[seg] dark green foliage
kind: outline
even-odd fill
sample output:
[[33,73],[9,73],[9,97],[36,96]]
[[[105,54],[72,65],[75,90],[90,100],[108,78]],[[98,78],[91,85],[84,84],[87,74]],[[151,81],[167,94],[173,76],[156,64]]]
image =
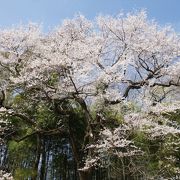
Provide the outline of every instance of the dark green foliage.
[[[19,110],[19,112],[24,112],[25,115],[33,120],[34,124],[27,123],[26,121],[17,116],[11,116],[7,117],[14,127],[15,127],[14,132],[8,139],[7,150],[8,148],[6,164],[8,168],[13,174],[14,178],[18,180],[25,179],[32,177],[42,179],[46,177],[48,179],[61,179],[65,180],[78,179],[78,174],[77,165],[72,147],[72,137],[77,148],[78,157],[84,157],[85,152],[82,150],[86,144],[85,138],[87,135],[87,128],[86,113],[80,104],[72,98],[62,102],[54,100],[55,101],[44,101],[38,99],[32,103],[29,100],[29,95],[22,92],[11,98],[14,108]],[[147,134],[144,131],[133,130],[128,133],[128,139],[133,141],[135,145],[141,149],[143,153],[139,156],[125,157],[118,158],[115,156],[104,158],[104,162],[105,167],[100,167],[93,170],[93,179],[97,180],[124,179],[130,180],[154,178],[157,179],[160,177],[169,178],[176,176],[178,169],[180,166],[180,150],[179,137],[177,136],[169,135],[163,138],[149,139]],[[89,125],[92,130],[94,141],[98,141],[99,137],[99,132],[105,128],[113,129],[124,123],[124,115],[128,113],[128,111],[139,111],[139,109],[133,104],[129,106],[121,105],[121,111],[114,110],[112,106],[105,106],[97,110],[96,106],[92,107],[88,107],[92,116],[92,123]],[[179,111],[172,113],[164,114],[164,117],[168,118],[173,122],[180,123],[180,116]],[[54,74],[49,82],[51,84],[56,82],[56,74]]]

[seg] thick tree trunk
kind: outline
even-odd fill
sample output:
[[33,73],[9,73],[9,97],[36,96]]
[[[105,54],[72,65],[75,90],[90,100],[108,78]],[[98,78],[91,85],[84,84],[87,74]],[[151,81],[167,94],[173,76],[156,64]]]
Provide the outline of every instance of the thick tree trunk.
[[90,168],[89,170],[83,171],[80,170],[79,172],[79,176],[80,180],[92,180],[92,171]]
[[91,127],[90,125],[92,118],[88,110],[86,103],[82,98],[76,97],[75,97],[77,102],[79,103],[81,107],[84,112],[85,118],[85,123],[86,125],[84,137],[82,144],[82,147],[78,147],[77,145],[77,141],[74,130],[71,126],[72,126],[71,119],[70,117],[69,124],[69,132],[71,145],[75,161],[76,161],[77,167],[77,171],[79,175],[79,179],[82,180],[91,180],[92,178],[92,169],[85,170],[79,170],[83,165],[84,157],[86,157],[87,153],[88,152],[84,153],[85,147],[92,139],[91,135],[92,133]]
[[69,128],[70,137],[70,141],[73,153],[74,158],[76,163],[77,169],[79,175],[79,179],[82,180],[91,180],[91,177],[90,179],[89,174],[83,171],[78,171],[78,169],[80,168],[81,160],[84,158],[79,156],[78,146],[77,148],[73,132],[71,128],[71,125]]

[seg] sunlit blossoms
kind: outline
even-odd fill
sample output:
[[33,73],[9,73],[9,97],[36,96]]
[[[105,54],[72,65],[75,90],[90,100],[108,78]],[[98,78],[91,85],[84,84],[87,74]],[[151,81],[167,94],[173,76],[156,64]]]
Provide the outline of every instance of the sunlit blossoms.
[[[9,79],[16,84],[22,84],[26,87],[38,86],[46,91],[50,91],[47,81],[51,79],[53,73],[59,80],[53,88],[56,92],[55,96],[70,93],[78,93],[84,95],[92,95],[96,96],[101,94],[105,94],[115,90],[114,99],[119,93],[122,97],[126,97],[134,90],[141,90],[142,87],[149,86],[154,89],[158,87],[175,86],[179,86],[179,76],[178,72],[179,64],[179,37],[169,28],[161,28],[155,22],[147,21],[145,12],[141,12],[137,15],[129,14],[126,16],[121,15],[115,18],[109,16],[105,17],[98,17],[96,22],[89,21],[82,16],[78,16],[72,20],[65,20],[62,26],[58,27],[47,35],[42,33],[37,25],[32,24],[28,26],[15,28],[7,30],[0,31],[1,61],[1,68],[7,70],[10,74]],[[97,91],[98,83],[104,83],[103,91]]]

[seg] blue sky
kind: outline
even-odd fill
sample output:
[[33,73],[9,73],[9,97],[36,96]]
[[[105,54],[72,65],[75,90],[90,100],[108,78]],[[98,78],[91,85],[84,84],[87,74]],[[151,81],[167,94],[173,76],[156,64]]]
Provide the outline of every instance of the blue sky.
[[108,14],[115,15],[122,10],[125,12],[128,12],[134,10],[138,10],[144,8],[147,10],[149,19],[156,19],[157,22],[162,25],[168,24],[172,24],[176,31],[180,32],[180,0],[0,0],[0,27],[7,27],[21,23],[35,22],[39,23],[43,23],[44,29],[47,30],[61,23],[64,18],[72,18],[74,14],[80,12],[88,18],[92,19],[99,14]]

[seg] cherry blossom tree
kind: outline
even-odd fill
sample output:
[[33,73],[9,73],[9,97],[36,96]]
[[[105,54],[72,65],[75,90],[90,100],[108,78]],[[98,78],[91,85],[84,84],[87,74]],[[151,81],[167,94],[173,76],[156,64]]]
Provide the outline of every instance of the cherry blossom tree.
[[[64,128],[63,120],[58,128],[58,132],[65,133],[70,137],[70,142],[81,180],[91,178],[92,169],[98,164],[103,153],[107,155],[109,151],[118,157],[139,155],[141,151],[127,135],[126,133],[135,128],[147,133],[150,138],[163,137],[170,133],[179,134],[179,127],[171,125],[171,123],[165,120],[161,116],[154,120],[155,114],[178,110],[179,108],[179,97],[177,94],[180,84],[180,64],[179,60],[180,50],[180,40],[178,35],[169,27],[162,28],[154,21],[147,20],[146,12],[142,11],[137,13],[124,15],[120,13],[117,17],[107,16],[100,16],[94,21],[87,20],[84,16],[80,15],[71,20],[64,20],[63,24],[47,34],[42,33],[41,28],[35,24],[31,24],[27,26],[21,26],[3,30],[0,31],[0,60],[1,76],[0,83],[1,93],[0,104],[1,112],[5,114],[9,117],[15,116],[34,127],[35,133],[44,131],[37,126],[36,117],[34,114],[29,114],[23,108],[24,105],[33,107],[35,103],[41,102],[45,104],[50,104],[50,109],[58,114],[71,117],[70,111],[80,108],[84,117],[85,128],[81,147],[77,147],[77,140],[70,122],[68,129]],[[108,118],[103,116],[103,107],[115,108],[120,113],[119,104],[125,104],[129,102],[134,102],[137,106],[142,107],[142,111],[137,114],[133,112],[124,118],[124,124],[114,129],[108,129],[107,124]],[[26,95],[26,101],[23,106],[14,103],[12,99],[18,95]],[[96,106],[95,116],[94,117],[91,106]],[[163,122],[162,126],[158,123],[159,119]],[[93,131],[99,127],[96,133]],[[174,105],[168,104],[173,101]],[[68,104],[69,109],[64,105]],[[77,155],[81,152],[82,156]],[[121,151],[123,147],[125,150]]]

